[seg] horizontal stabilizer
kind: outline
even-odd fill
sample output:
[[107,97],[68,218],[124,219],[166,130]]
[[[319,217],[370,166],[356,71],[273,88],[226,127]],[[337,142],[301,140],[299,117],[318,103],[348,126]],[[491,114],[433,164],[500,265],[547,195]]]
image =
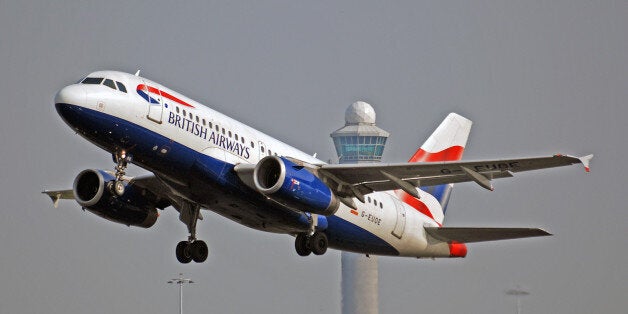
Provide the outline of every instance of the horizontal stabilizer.
[[535,228],[477,228],[455,227],[425,227],[426,232],[435,239],[449,243],[454,242],[463,243],[467,243],[491,241],[511,239],[531,237],[548,236],[551,234],[541,229]]

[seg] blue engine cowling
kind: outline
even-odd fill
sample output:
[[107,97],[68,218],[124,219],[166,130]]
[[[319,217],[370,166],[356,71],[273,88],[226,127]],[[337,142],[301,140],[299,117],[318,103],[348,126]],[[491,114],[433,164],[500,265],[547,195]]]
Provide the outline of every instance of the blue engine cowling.
[[307,212],[326,216],[333,215],[339,207],[339,202],[328,186],[315,175],[305,168],[294,163],[287,159],[275,156],[268,156],[259,161],[254,170],[254,183],[257,190],[285,206],[301,212]]
[[147,200],[143,195],[144,191],[131,185],[126,185],[124,194],[119,197],[113,194],[108,185],[114,181],[115,177],[105,171],[101,170],[88,169],[83,171],[74,179],[73,190],[76,201],[84,208],[95,214],[108,220],[130,226],[136,226],[146,228],[153,226],[157,220],[158,214],[156,207]]

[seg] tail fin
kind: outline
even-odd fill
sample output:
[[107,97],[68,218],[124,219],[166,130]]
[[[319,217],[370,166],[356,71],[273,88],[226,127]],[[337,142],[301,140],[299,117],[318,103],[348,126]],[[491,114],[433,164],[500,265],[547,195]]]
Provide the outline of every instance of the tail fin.
[[[472,124],[472,121],[455,113],[450,113],[420,148],[416,152],[410,159],[409,162],[433,162],[456,161],[461,159],[466,145]],[[442,209],[442,213],[431,213],[432,217],[436,218],[437,222],[442,224],[442,219],[448,203],[453,184],[446,184],[437,186],[423,187],[422,190],[429,193],[435,197],[440,204]],[[415,203],[421,202],[405,192],[399,191],[398,194],[401,200],[416,208]],[[431,208],[429,210],[436,210]]]
[[410,159],[409,162],[433,162],[456,161],[461,159],[465,148],[470,131],[472,123],[471,121],[455,113],[450,113],[429,138]]

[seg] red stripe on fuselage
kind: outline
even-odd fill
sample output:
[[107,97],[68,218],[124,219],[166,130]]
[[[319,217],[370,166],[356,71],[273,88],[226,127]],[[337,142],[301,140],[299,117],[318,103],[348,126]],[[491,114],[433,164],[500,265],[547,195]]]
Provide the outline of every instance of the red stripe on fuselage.
[[452,161],[456,161],[461,159],[464,151],[464,147],[460,146],[453,146],[439,152],[427,152],[421,148],[410,158],[409,162],[435,162]]
[[423,202],[407,193],[407,192],[399,190],[395,190],[396,194],[399,199],[403,202],[411,206],[421,213],[434,220],[434,218],[432,214],[429,209]]
[[156,94],[173,101],[179,104],[188,107],[193,108],[195,107],[186,102],[164,91],[162,91],[156,88],[151,86],[147,86],[143,84],[141,84],[137,86],[138,91],[139,90],[148,90],[148,92]]

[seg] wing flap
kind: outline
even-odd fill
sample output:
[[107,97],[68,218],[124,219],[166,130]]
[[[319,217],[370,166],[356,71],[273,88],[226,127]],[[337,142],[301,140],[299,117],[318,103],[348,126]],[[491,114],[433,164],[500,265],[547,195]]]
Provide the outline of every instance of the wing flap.
[[457,227],[425,227],[426,232],[435,239],[445,242],[452,243],[452,242],[465,243],[492,241],[512,239],[532,237],[548,236],[552,235],[544,230],[537,228],[479,228]]

